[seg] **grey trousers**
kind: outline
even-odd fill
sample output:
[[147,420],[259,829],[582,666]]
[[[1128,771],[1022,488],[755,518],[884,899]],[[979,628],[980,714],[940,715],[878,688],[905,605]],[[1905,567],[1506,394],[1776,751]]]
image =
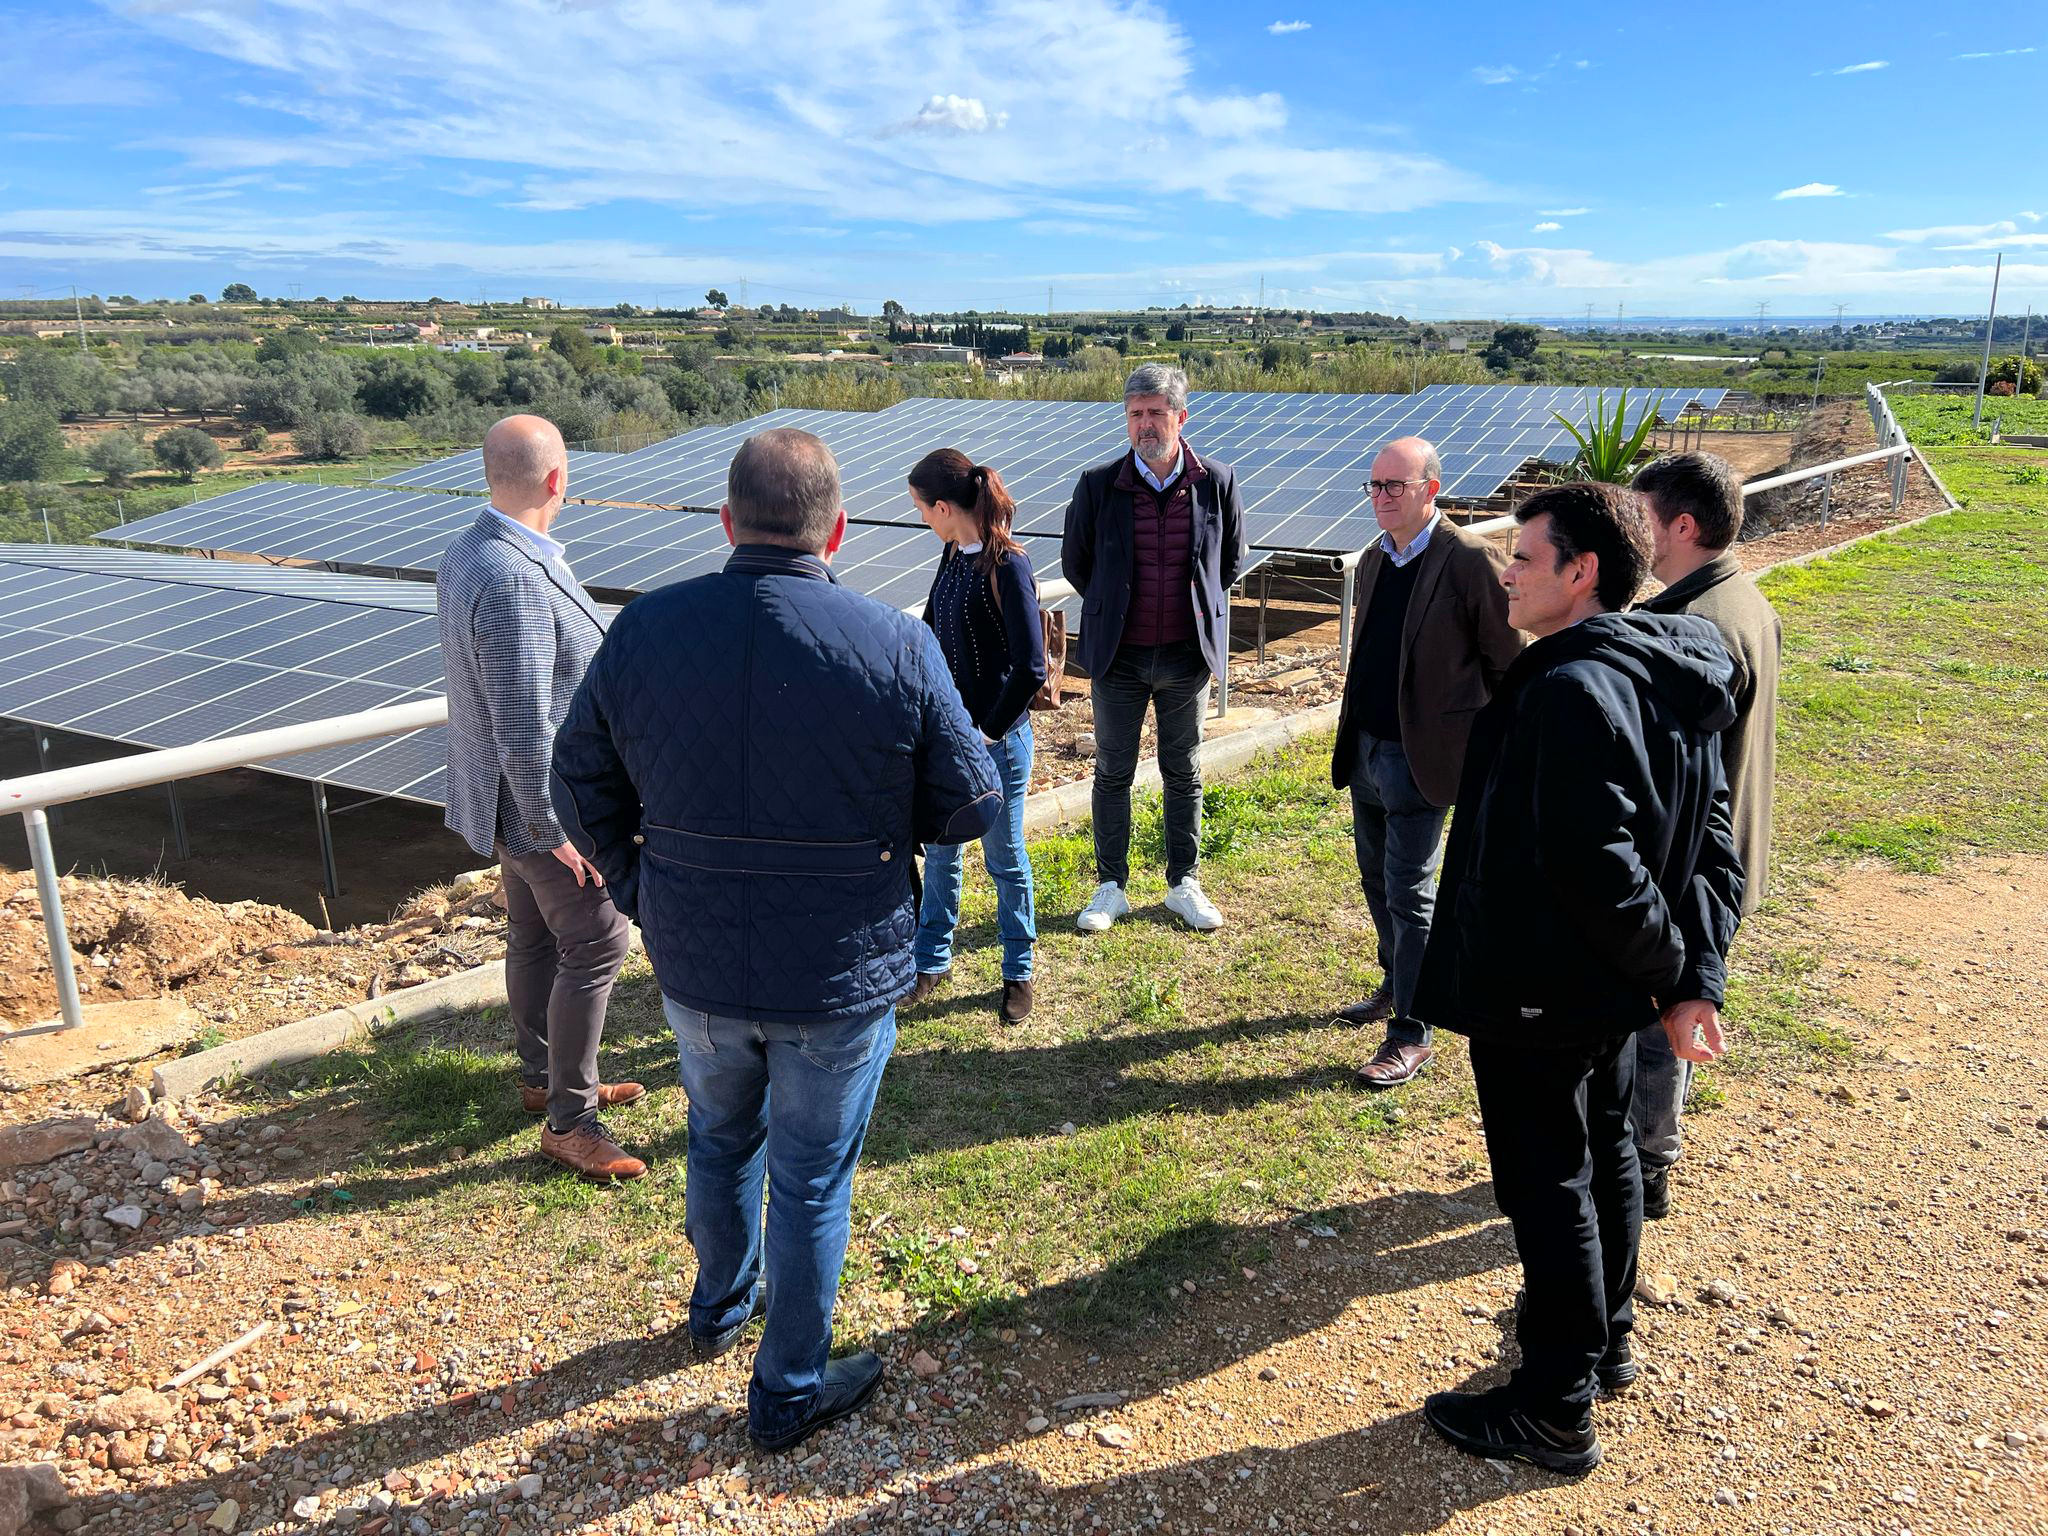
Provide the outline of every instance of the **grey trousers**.
[[1692,1077],[1692,1064],[1677,1056],[1660,1021],[1643,1028],[1633,1037],[1636,1062],[1632,1117],[1641,1165],[1648,1169],[1667,1169],[1679,1159],[1681,1147],[1680,1120]]
[[1389,1041],[1428,1046],[1432,1041],[1431,1026],[1413,1018],[1411,1011],[1433,915],[1443,833],[1448,809],[1432,805],[1415,785],[1402,744],[1358,731],[1357,754],[1351,782],[1355,849],[1363,890],[1377,939],[1377,959],[1392,991],[1394,1009],[1385,1034]]
[[592,884],[578,885],[571,871],[546,850],[514,857],[499,849],[508,916],[507,987],[523,1084],[548,1086],[547,1124],[559,1135],[596,1116],[599,1044],[609,995],[629,945],[629,924],[603,889]]

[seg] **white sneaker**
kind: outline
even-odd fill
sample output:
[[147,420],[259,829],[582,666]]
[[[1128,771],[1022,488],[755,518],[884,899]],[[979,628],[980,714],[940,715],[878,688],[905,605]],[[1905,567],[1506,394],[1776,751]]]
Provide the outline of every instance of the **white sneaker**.
[[1224,920],[1217,908],[1207,898],[1195,877],[1191,875],[1169,889],[1164,905],[1190,927],[1199,931],[1213,931],[1223,926]]
[[1088,905],[1076,916],[1077,927],[1084,932],[1099,932],[1107,929],[1132,910],[1122,888],[1112,881],[1101,882]]

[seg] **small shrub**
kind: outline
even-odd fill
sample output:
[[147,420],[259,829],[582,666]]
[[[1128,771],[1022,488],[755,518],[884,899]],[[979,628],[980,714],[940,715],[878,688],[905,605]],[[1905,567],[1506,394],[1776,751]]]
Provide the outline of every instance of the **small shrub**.
[[267,427],[259,423],[249,426],[242,435],[238,444],[245,452],[262,452],[270,447],[270,434]]
[[315,414],[295,430],[295,441],[302,457],[317,460],[339,460],[364,454],[369,445],[368,427],[361,418],[347,411]]

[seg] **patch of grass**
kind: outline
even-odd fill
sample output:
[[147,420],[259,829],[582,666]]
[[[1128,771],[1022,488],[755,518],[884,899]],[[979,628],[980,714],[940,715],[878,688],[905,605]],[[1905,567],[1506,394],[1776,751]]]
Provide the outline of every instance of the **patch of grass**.
[[1731,1047],[1726,1059],[1727,1069],[1741,1073],[1773,1065],[1823,1065],[1848,1059],[1856,1053],[1850,1036],[1824,1022],[1828,991],[1820,975],[1819,957],[1807,948],[1739,949],[1729,980],[1725,1012],[1731,1027]]

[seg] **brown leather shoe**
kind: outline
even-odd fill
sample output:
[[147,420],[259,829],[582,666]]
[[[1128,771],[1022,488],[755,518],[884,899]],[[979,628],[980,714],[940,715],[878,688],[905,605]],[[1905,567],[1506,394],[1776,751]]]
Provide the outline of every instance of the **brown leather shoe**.
[[646,1173],[644,1162],[624,1152],[601,1126],[591,1125],[561,1135],[544,1126],[541,1133],[541,1150],[544,1155],[575,1170],[586,1179],[601,1182],[637,1179]]
[[1391,1017],[1394,1010],[1394,1001],[1390,983],[1384,981],[1367,998],[1338,1011],[1334,1017],[1337,1022],[1358,1026],[1380,1023]]
[[1022,1023],[1031,1013],[1034,1002],[1034,983],[1028,979],[1021,980],[1005,979],[1002,985],[1002,999],[999,1009],[999,1016],[1004,1023],[1013,1025]]
[[[615,1108],[633,1103],[645,1096],[646,1088],[636,1081],[615,1084],[600,1084],[597,1091],[597,1107],[602,1108]],[[522,1107],[529,1114],[544,1114],[547,1108],[548,1087],[521,1084]]]
[[950,975],[950,970],[938,972],[918,972],[912,989],[899,1006],[905,1009],[917,1007],[929,1000]]
[[1367,1088],[1386,1089],[1405,1084],[1413,1080],[1434,1056],[1433,1048],[1417,1044],[1387,1040],[1381,1045],[1373,1058],[1356,1073],[1358,1080]]

